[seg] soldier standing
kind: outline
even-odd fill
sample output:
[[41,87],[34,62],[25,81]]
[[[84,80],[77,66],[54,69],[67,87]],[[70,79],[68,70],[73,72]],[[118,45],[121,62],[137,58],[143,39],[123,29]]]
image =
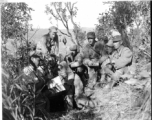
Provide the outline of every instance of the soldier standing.
[[49,28],[49,33],[46,34],[42,36],[42,37],[38,43],[37,42],[36,49],[36,53],[41,54],[42,54],[43,58],[45,56],[47,56],[47,54],[54,54],[58,56],[59,52],[59,42],[57,32],[57,28],[53,26]]

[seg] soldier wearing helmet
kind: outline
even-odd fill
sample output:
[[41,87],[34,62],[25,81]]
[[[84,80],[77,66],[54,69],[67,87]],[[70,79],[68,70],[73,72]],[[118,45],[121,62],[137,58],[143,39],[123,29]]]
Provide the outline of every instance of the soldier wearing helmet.
[[95,37],[96,39],[95,32],[88,32],[87,35],[88,42],[83,48],[81,52],[81,53],[83,57],[83,63],[86,65],[90,64],[88,63],[92,61],[91,60],[98,56],[98,53],[96,53],[95,48],[94,49],[96,42]]
[[78,60],[78,56],[80,56],[79,53],[80,53],[80,49],[78,45],[72,45],[69,49],[69,55],[68,53],[65,57],[65,61],[68,63],[75,61],[77,58]]

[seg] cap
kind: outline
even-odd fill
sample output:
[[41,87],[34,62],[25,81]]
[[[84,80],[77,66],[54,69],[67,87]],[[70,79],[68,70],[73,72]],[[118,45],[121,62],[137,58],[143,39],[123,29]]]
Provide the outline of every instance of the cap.
[[94,39],[95,39],[95,32],[88,32],[87,35],[88,40],[89,38]]
[[116,35],[118,36],[113,37],[113,42],[117,42],[122,40],[121,35]]
[[121,41],[122,40],[121,35],[117,30],[112,30],[113,43],[114,42]]
[[111,30],[111,33],[113,34],[110,34],[114,37],[118,35],[121,36],[121,34],[116,30]]
[[57,32],[57,27],[53,26],[52,25],[49,29],[49,31]]

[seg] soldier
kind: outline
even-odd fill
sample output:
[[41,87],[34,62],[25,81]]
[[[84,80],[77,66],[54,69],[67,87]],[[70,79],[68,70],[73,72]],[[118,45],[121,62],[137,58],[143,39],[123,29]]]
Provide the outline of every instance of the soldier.
[[[68,64],[64,61],[62,61],[59,65],[60,68],[59,75],[61,78],[63,82],[65,89],[66,87],[67,95],[67,100],[70,107],[72,108],[76,107],[75,105],[74,107],[74,100],[77,103],[77,100],[81,95],[83,92],[83,84],[80,77],[69,68]],[[77,108],[79,105],[77,104]]]
[[96,37],[94,32],[88,32],[87,34],[88,44],[85,45],[81,52],[82,58],[83,56],[83,61],[84,65],[88,65],[91,61],[92,64],[91,60],[95,58],[97,58],[98,60],[99,56],[100,52],[99,54],[95,49],[96,43],[95,39]]
[[42,93],[42,89],[43,89],[47,81],[46,80],[45,74],[43,69],[41,69],[40,65],[39,67],[40,63],[40,58],[39,56],[34,54],[35,55],[30,56],[30,60],[29,58],[30,63],[29,66],[28,66],[23,69],[23,74],[24,72],[23,76],[25,80],[29,85],[34,83],[35,85],[35,91],[34,91],[37,96],[38,94],[37,98],[40,94],[40,97],[42,95],[44,100],[46,101],[45,104],[44,108],[49,112],[50,110],[50,104],[49,100],[45,94],[43,94],[45,93],[41,94]]
[[36,53],[42,54],[43,56],[43,57],[47,55],[49,52],[49,54],[52,53],[58,56],[59,52],[59,42],[57,32],[57,28],[53,26],[49,28],[49,33],[46,34],[42,36],[42,37],[38,43],[37,42],[36,49]]
[[[42,68],[40,66],[39,68],[40,62],[40,57],[39,56],[34,54],[35,55],[30,56],[29,60],[30,64],[26,67],[23,69],[24,74],[35,81],[36,83],[36,91],[40,90],[46,82],[44,78],[44,72]],[[33,82],[31,81],[30,80],[29,78],[29,81],[30,82]]]
[[79,52],[80,54],[80,49],[78,45],[74,45],[69,48],[70,52],[70,53],[65,56],[65,61],[69,64],[71,62],[76,61],[74,60],[78,59],[79,54],[78,56]]
[[[113,34],[113,45],[115,50],[110,57],[110,62],[112,65],[112,67],[110,68],[106,67],[105,67],[104,71],[105,69],[106,74],[110,76],[112,79],[112,81],[110,87],[113,87],[114,83],[118,80],[119,80],[120,76],[125,73],[129,65],[130,66],[132,62],[132,60],[133,54],[131,50],[127,47],[125,47],[121,44],[123,44],[122,38],[120,33],[116,31],[114,31]],[[113,66],[114,69],[113,70],[111,69]]]

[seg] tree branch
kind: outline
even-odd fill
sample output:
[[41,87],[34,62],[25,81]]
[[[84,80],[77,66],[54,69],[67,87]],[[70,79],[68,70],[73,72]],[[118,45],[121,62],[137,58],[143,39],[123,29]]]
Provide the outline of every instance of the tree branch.
[[[77,30],[78,26],[74,21],[73,18],[73,12],[72,14],[73,8],[76,3],[73,3],[71,8],[71,3],[67,3],[65,4],[70,14],[71,21],[75,29],[76,28]],[[77,38],[78,33],[76,31],[75,35],[75,39],[78,45],[80,45]]]
[[57,17],[51,9],[51,13],[56,20],[60,20],[61,22],[61,18]]
[[63,20],[56,7],[56,4],[53,4],[54,8],[55,8],[56,12],[61,20],[64,26],[67,28],[67,27]]
[[29,39],[30,41],[39,29],[38,27],[35,32],[33,34]]
[[71,37],[71,36],[65,33],[58,29],[60,33],[69,37]]
[[68,4],[67,2],[67,8],[70,14],[72,24],[76,27],[77,27],[77,24],[74,22],[73,17],[72,11],[73,11],[74,4],[77,4],[75,3],[74,2],[71,9],[70,3]]

